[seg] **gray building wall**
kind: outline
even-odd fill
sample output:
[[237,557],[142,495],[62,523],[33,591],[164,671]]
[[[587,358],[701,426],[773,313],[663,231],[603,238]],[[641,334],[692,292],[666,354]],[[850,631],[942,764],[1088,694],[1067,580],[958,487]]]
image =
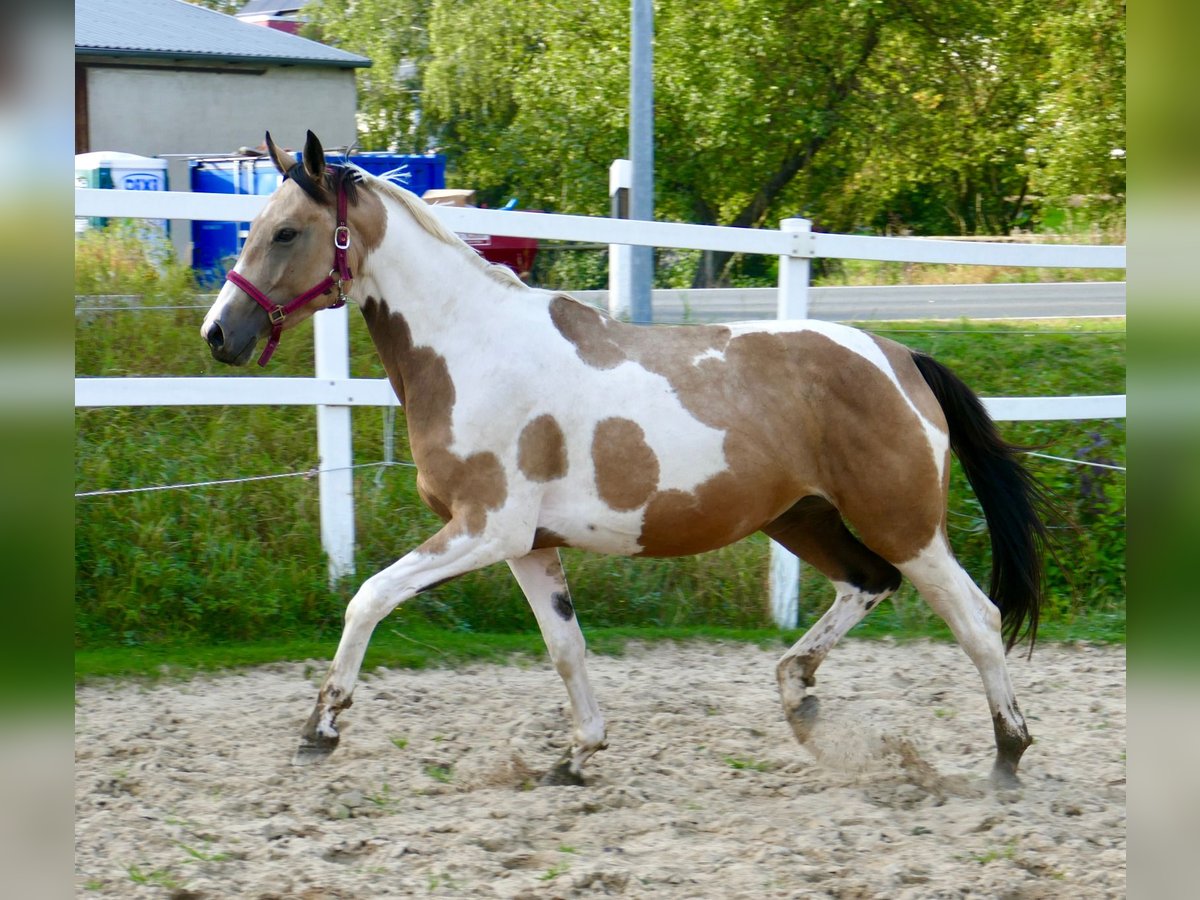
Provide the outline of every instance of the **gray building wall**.
[[306,130],[311,128],[330,147],[353,142],[356,132],[356,90],[354,70],[329,67],[269,67],[261,74],[221,71],[179,71],[163,68],[87,67],[89,142],[91,150],[116,150],[150,156],[180,153],[203,154],[229,154],[241,146],[258,146],[268,128],[280,146],[302,147]]
[[[267,129],[280,147],[302,148],[307,130],[312,129],[329,147],[349,145],[355,140],[357,95],[354,69],[330,67],[271,66],[247,72],[225,69],[181,71],[165,67],[139,68],[90,65],[83,59],[86,70],[88,144],[91,150],[121,151],[147,156],[174,154],[230,155],[242,146],[256,147],[262,143]],[[190,222],[175,220],[172,224],[173,242],[181,258],[190,259]],[[187,160],[171,158],[168,175],[171,190],[189,190]]]

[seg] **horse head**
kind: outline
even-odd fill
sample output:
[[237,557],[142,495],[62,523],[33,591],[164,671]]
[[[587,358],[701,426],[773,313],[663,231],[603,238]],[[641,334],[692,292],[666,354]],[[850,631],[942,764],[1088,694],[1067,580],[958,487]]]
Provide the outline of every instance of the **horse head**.
[[358,170],[350,166],[327,166],[321,141],[309,130],[301,162],[276,146],[268,132],[265,140],[272,161],[285,178],[251,225],[245,245],[200,330],[215,360],[241,366],[250,359],[260,338],[268,340],[258,364],[265,365],[284,330],[291,329],[319,310],[342,305],[347,299],[346,287],[363,260],[377,211],[359,203]]

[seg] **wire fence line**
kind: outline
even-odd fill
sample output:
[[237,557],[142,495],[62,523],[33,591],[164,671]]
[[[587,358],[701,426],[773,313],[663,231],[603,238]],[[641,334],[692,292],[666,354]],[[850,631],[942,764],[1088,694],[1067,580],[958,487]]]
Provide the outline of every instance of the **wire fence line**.
[[1113,464],[1082,460],[1078,460],[1066,457],[1062,457],[1031,451],[1025,451],[1026,455],[1077,465],[1117,471],[1126,472],[1126,467]]
[[[382,469],[394,467],[417,468],[416,463],[411,461],[386,459],[381,461],[322,469],[318,466],[298,471],[223,479],[138,487],[82,491],[74,494],[75,499],[122,495],[210,487],[297,477],[314,478],[324,472],[343,471],[370,468]],[[1023,451],[1028,455],[1075,465],[1125,472],[1126,467],[1056,456],[1029,451]]]
[[392,460],[357,464],[349,466],[322,469],[316,466],[306,470],[226,479],[126,488],[84,491],[74,493],[74,499],[188,489],[264,481],[295,477],[314,478],[325,472],[343,471],[367,468],[390,467],[417,467],[413,462]]

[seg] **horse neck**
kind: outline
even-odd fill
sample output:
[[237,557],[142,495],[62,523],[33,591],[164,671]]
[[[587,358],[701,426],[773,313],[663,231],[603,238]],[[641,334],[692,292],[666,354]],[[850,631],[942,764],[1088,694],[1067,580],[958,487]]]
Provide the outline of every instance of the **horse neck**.
[[498,316],[520,315],[523,295],[535,293],[519,283],[508,284],[481,265],[473,250],[461,242],[449,243],[427,230],[398,200],[383,196],[387,225],[382,241],[364,261],[356,289],[361,304],[369,297],[387,306],[389,313],[403,316],[416,344],[435,346],[451,335],[458,335]]
[[410,430],[446,398],[446,392],[436,387],[443,379],[447,359],[460,358],[465,347],[470,355],[510,352],[514,343],[530,333],[529,322],[546,316],[546,294],[491,273],[465,244],[448,242],[426,230],[398,200],[383,197],[388,222],[382,240],[362,262],[354,292],[383,365],[410,418]]

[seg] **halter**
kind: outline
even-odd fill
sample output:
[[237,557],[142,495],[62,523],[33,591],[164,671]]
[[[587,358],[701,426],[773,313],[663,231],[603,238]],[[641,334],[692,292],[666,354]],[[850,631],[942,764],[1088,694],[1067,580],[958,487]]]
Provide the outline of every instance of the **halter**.
[[[349,298],[344,289],[344,283],[352,280],[353,276],[347,262],[347,251],[350,245],[350,234],[347,224],[347,196],[343,178],[335,178],[338,184],[336,207],[337,224],[333,234],[334,264],[329,273],[323,280],[284,305],[275,303],[245,277],[233,270],[227,272],[226,279],[242,290],[267,312],[271,325],[271,335],[258,361],[258,365],[265,367],[278,345],[286,316],[307,304],[310,300],[336,287],[338,294],[337,301],[327,308],[334,309],[342,307]],[[342,167],[330,167],[331,171],[336,172]],[[291,176],[295,166],[284,177]]]

